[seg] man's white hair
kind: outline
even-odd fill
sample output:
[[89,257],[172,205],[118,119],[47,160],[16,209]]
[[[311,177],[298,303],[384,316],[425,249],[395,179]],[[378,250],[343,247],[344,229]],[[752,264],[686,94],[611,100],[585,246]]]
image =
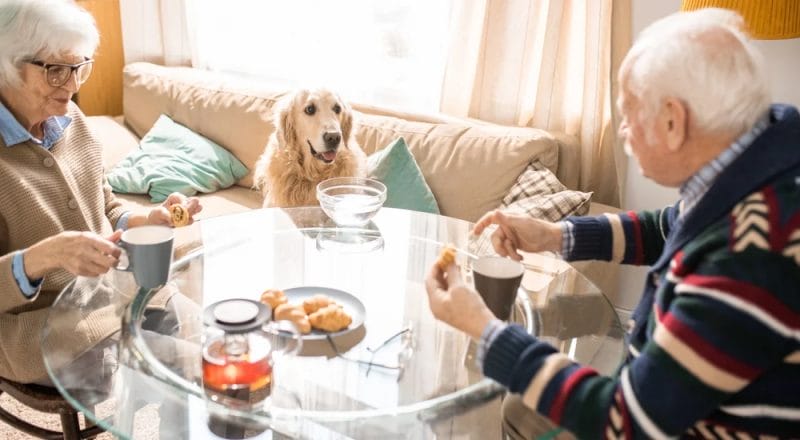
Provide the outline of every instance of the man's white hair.
[[666,97],[673,97],[682,100],[689,109],[689,118],[702,133],[739,135],[749,129],[769,108],[771,97],[763,58],[743,30],[743,19],[736,13],[726,9],[708,8],[690,12],[675,13],[653,23],[642,32],[627,55],[620,69],[622,82],[627,84],[627,90],[641,101],[644,120],[649,121],[656,113]]
[[19,69],[22,62],[42,58],[46,58],[62,54],[69,54],[87,57],[92,57],[99,42],[99,34],[92,16],[70,0],[0,0],[0,87],[17,87],[20,82]]

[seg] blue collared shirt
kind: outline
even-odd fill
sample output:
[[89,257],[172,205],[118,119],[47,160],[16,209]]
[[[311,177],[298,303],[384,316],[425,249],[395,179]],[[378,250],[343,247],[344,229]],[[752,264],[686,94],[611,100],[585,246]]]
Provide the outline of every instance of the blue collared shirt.
[[730,146],[691,177],[681,186],[679,192],[684,205],[679,215],[683,217],[694,208],[711,186],[720,173],[740,156],[755,140],[759,136],[769,127],[770,119],[770,114],[768,110],[756,123],[753,128],[736,139]]
[[[37,139],[19,123],[10,111],[0,101],[0,133],[7,148],[29,141],[42,146],[49,151],[52,147],[63,135],[65,130],[72,120],[69,116],[53,116],[43,122],[43,139]],[[24,265],[24,249],[15,252],[12,261],[12,271],[20,289],[26,297],[31,298],[37,294],[43,282],[43,278],[31,281],[26,275]],[[126,229],[129,213],[125,213],[117,222],[117,228]]]

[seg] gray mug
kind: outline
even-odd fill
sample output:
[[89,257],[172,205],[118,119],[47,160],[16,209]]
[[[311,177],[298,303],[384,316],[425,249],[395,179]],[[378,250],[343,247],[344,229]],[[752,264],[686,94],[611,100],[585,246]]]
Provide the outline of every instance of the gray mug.
[[115,269],[132,272],[138,285],[149,290],[161,286],[167,283],[172,260],[174,233],[172,228],[165,226],[149,225],[130,228],[122,233],[119,245],[123,250],[119,265]]
[[472,268],[475,288],[489,308],[498,319],[506,321],[510,318],[511,313],[524,272],[524,268],[522,264],[511,259],[497,256],[479,257],[473,264]]

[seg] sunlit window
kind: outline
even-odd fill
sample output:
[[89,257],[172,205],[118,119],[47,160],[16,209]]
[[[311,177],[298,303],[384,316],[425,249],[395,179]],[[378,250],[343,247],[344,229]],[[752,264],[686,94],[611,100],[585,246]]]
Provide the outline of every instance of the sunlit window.
[[342,0],[332,1],[310,0],[227,0],[227,1],[193,1],[190,25],[194,31],[196,52],[194,59],[201,67],[256,76],[276,86],[288,88],[323,86],[331,87],[349,100],[416,111],[438,111],[443,77],[451,0]]

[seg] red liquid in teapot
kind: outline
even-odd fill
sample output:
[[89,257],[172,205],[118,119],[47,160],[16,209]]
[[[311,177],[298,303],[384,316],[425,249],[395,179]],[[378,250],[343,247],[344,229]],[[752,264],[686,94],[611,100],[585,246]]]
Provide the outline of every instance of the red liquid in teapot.
[[[268,391],[272,381],[272,369],[268,354],[263,350],[257,350],[237,356],[228,356],[223,351],[223,345],[221,341],[215,341],[207,347],[203,357],[203,380],[205,388],[233,397],[245,397],[235,391],[249,391],[248,395],[263,394],[264,389]],[[243,400],[251,400],[250,397]]]

